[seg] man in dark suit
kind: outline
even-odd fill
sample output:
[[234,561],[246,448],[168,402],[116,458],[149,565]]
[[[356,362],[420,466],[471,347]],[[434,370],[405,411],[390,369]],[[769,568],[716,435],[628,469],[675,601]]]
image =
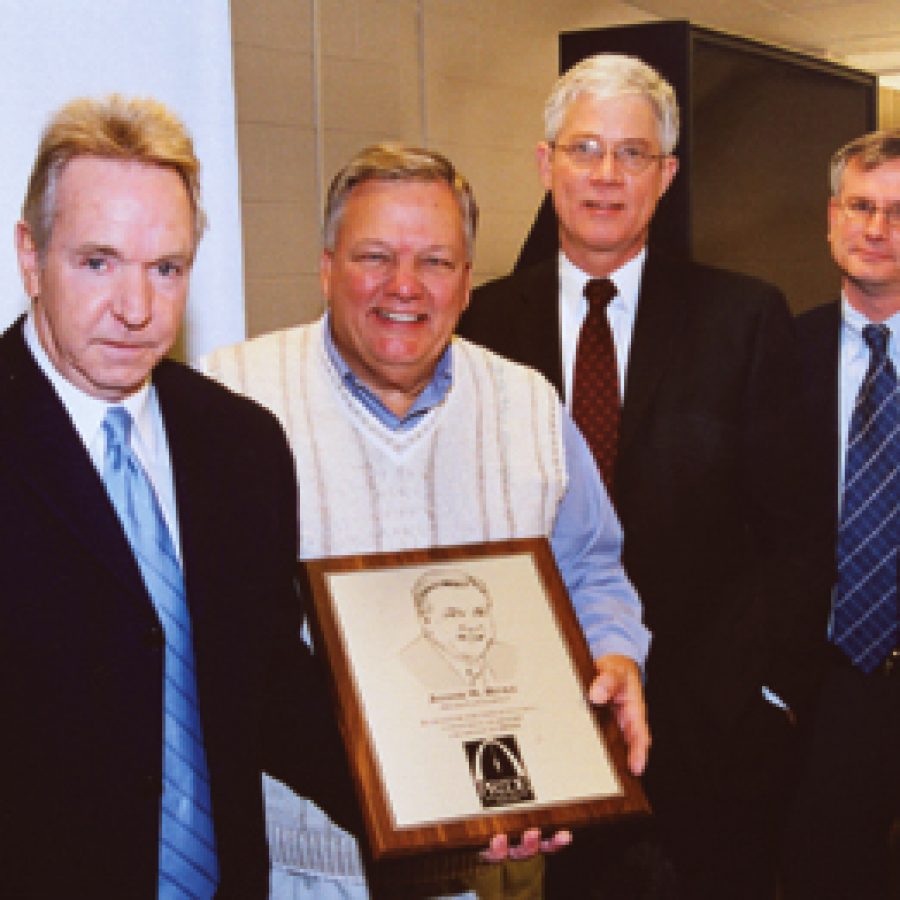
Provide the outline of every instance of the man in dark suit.
[[[264,767],[315,798],[343,822],[352,823],[354,811],[328,697],[299,636],[301,618],[292,584],[295,563],[296,519],[292,458],[282,432],[270,413],[179,365],[165,360],[182,319],[192,261],[203,227],[197,160],[182,124],[154,101],[76,100],[56,113],[42,138],[16,234],[19,262],[31,309],[0,338],[0,710],[4,733],[0,866],[0,895],[7,897],[139,898],[172,897],[266,898],[269,890],[260,777]],[[134,511],[140,497],[152,511],[153,545],[145,543],[146,525]],[[124,477],[126,503],[118,505],[113,473]],[[127,422],[124,441],[116,445],[110,422]],[[177,731],[188,720],[195,734]]]
[[[785,853],[785,896],[791,900],[884,900],[896,896],[897,884],[890,888],[888,834],[900,810],[900,651],[897,596],[900,531],[900,396],[896,376],[900,363],[900,129],[865,135],[841,148],[832,159],[829,239],[833,256],[843,275],[841,300],[810,311],[798,320],[813,441],[818,450],[808,461],[820,506],[817,516],[830,533],[833,601],[820,607],[819,635],[829,638],[828,663],[815,714],[805,731],[809,742],[789,824]],[[869,475],[874,480],[864,491],[878,502],[859,505],[855,490]],[[864,546],[854,546],[853,521],[861,522]],[[874,454],[863,453],[867,439],[864,433],[877,434]],[[876,399],[876,416],[866,417],[870,396]]]
[[[654,640],[646,670],[649,719],[654,742],[645,779],[660,835],[685,898],[769,897],[774,889],[773,818],[792,740],[791,714],[800,712],[815,665],[803,657],[798,635],[812,634],[805,570],[805,526],[798,494],[795,384],[796,378],[792,324],[779,291],[755,279],[666,258],[658,247],[646,248],[648,227],[658,201],[676,175],[677,103],[671,87],[653,69],[630,57],[599,55],[577,65],[558,81],[545,108],[545,138],[536,151],[543,185],[551,191],[559,225],[560,256],[478,288],[459,326],[460,334],[540,370],[558,387],[586,436],[605,425],[594,449],[623,526],[625,568],[640,593]],[[605,338],[614,405],[600,412],[578,412],[582,339],[593,329]],[[582,330],[594,287],[606,285],[607,308]],[[575,853],[559,860],[549,885],[571,870]],[[578,884],[591,885],[591,875],[573,875],[558,895]]]

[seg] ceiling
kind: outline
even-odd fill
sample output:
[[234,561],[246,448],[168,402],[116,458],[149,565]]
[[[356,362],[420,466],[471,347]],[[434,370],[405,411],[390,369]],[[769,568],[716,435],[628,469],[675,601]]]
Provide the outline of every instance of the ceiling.
[[630,0],[629,5],[667,19],[688,19],[694,23],[779,45],[878,74],[882,86],[900,89],[900,0]]

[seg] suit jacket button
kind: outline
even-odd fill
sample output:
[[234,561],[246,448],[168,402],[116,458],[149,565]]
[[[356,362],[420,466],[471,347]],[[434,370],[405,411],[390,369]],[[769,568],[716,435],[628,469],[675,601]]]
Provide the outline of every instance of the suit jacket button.
[[109,677],[109,667],[105,664],[97,664],[92,668],[91,673],[94,682],[98,683],[105,680]]
[[148,648],[153,650],[157,650],[163,648],[165,642],[163,628],[158,625],[154,625],[145,632],[145,642]]
[[161,792],[161,783],[158,777],[153,774],[147,774],[143,777],[144,787],[148,797],[157,798]]

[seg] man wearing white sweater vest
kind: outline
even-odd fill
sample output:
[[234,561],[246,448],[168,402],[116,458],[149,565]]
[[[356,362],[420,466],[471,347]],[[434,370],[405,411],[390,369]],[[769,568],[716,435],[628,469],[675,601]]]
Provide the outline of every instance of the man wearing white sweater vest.
[[[265,336],[212,354],[202,364],[208,373],[273,410],[283,424],[297,460],[300,559],[547,535],[597,665],[591,701],[611,704],[627,740],[631,771],[642,772],[650,743],[640,674],[649,642],[638,599],[620,564],[621,532],[588,448],[543,376],[453,336],[457,320],[468,303],[477,208],[470,186],[446,158],[430,151],[384,143],[363,150],[334,178],[327,198],[320,278],[329,309],[319,321]],[[539,863],[480,866],[474,853],[452,884],[424,887],[422,892],[488,897],[540,897]],[[534,836],[510,856],[534,854]]]

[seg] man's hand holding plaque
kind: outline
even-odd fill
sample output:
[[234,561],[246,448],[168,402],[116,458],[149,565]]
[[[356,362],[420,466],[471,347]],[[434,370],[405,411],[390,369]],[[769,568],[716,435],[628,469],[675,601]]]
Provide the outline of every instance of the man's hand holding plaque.
[[609,703],[627,744],[629,769],[633,775],[638,776],[642,774],[646,764],[651,741],[640,671],[633,659],[618,654],[610,654],[599,658],[595,662],[596,673],[589,692],[590,701],[599,706]]

